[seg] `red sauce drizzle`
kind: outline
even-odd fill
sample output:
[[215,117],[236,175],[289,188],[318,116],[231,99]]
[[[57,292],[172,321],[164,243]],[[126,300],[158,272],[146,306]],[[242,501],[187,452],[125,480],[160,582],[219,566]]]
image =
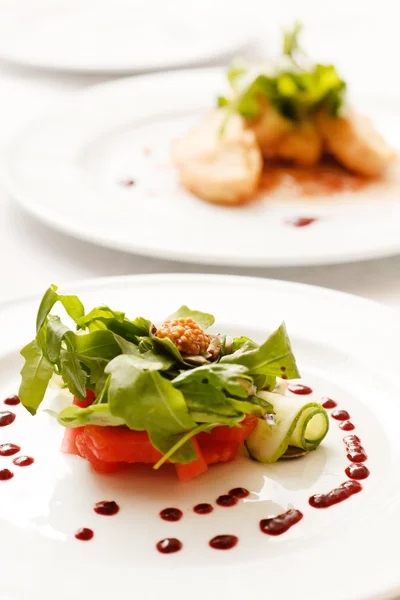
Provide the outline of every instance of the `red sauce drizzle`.
[[236,546],[239,540],[237,536],[226,534],[224,535],[218,535],[211,539],[209,543],[210,547],[214,549],[223,550],[227,550],[232,548]]
[[242,487],[232,488],[228,493],[229,495],[239,499],[240,498],[244,498],[249,496],[250,494],[250,492],[246,489]]
[[161,519],[173,522],[178,521],[182,518],[183,514],[181,510],[176,508],[166,508],[161,511],[160,514]]
[[4,404],[8,405],[13,406],[20,404],[20,400],[18,396],[16,395],[9,397],[4,400]]
[[120,184],[121,185],[125,187],[133,187],[135,184],[135,180],[131,179],[124,179],[119,182]]
[[364,449],[360,446],[352,446],[348,448],[347,459],[354,463],[361,463],[368,459]]
[[297,217],[299,218],[290,219],[286,220],[285,223],[294,227],[300,228],[308,226],[317,221],[318,219],[314,217]]
[[239,499],[235,497],[230,495],[222,495],[217,498],[216,502],[219,506],[224,507],[230,507],[236,505]]
[[361,442],[360,438],[356,435],[348,435],[343,438],[344,443],[349,446],[350,445],[357,445],[361,444]]
[[360,464],[354,463],[350,465],[345,469],[345,471],[346,475],[351,479],[358,480],[362,480],[367,478],[370,474],[370,472],[368,468],[363,464]]
[[264,519],[260,520],[260,528],[263,533],[275,536],[280,535],[284,533],[297,523],[303,518],[303,514],[299,511],[295,509],[291,509],[285,513],[272,518]]
[[75,537],[77,539],[81,541],[87,541],[91,540],[94,536],[94,531],[88,528],[81,528],[76,532]]
[[280,369],[283,373],[284,372],[286,371],[286,367],[285,366],[281,366]]
[[20,447],[14,444],[10,443],[5,443],[0,445],[0,456],[4,456],[6,457],[11,456],[19,452],[21,449]]
[[288,387],[289,391],[295,394],[302,395],[307,395],[312,393],[313,392],[312,388],[309,387],[305,385],[299,384],[289,384]]
[[317,494],[309,498],[309,503],[312,507],[317,508],[326,508],[343,501],[347,499],[354,494],[359,493],[362,489],[362,485],[357,481],[346,481],[345,483],[326,494]]
[[8,426],[9,425],[13,423],[16,417],[17,416],[13,413],[9,411],[2,411],[4,412],[0,412],[0,427]]
[[14,465],[23,467],[32,465],[34,462],[34,458],[29,456],[21,456],[14,459],[13,462]]
[[199,503],[201,504],[197,504],[193,509],[194,512],[198,514],[208,514],[212,512],[214,510],[212,505],[207,503]]
[[95,512],[100,515],[107,516],[112,516],[118,513],[119,511],[119,507],[117,503],[113,501],[101,501],[97,503],[96,502],[94,509]]
[[8,469],[3,469],[1,470],[0,471],[0,481],[5,481],[13,478],[14,474]]
[[333,399],[327,398],[322,398],[323,402],[322,401],[322,406],[326,409],[332,409],[337,407],[337,403]]
[[339,425],[340,428],[345,431],[351,431],[355,429],[355,428],[354,424],[350,421],[348,420],[344,420],[346,421],[342,421]]
[[350,419],[350,414],[345,410],[336,410],[331,413],[332,418],[333,418],[340,421],[344,421]]
[[156,546],[157,550],[161,553],[165,554],[174,553],[180,551],[183,545],[178,539],[174,538],[166,538],[157,543]]

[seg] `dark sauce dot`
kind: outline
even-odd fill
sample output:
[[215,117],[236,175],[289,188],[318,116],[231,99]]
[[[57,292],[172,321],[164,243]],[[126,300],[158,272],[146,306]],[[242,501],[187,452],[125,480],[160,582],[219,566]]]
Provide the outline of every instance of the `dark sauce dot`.
[[353,423],[351,421],[347,420],[346,421],[342,421],[339,425],[340,428],[345,431],[351,431],[355,429],[355,427]]
[[307,395],[312,393],[314,391],[310,387],[305,385],[299,384],[289,384],[288,387],[289,391],[295,394],[300,395]]
[[21,456],[14,459],[13,462],[14,465],[23,467],[32,465],[34,462],[34,458],[29,456]]
[[13,478],[14,474],[8,469],[3,469],[1,470],[0,471],[0,481],[5,481]]
[[100,515],[107,516],[112,516],[118,513],[119,511],[119,507],[117,503],[113,501],[101,501],[97,503],[96,502],[94,509],[95,512]]
[[162,519],[166,521],[171,521],[173,522],[178,521],[182,518],[183,514],[181,510],[174,508],[167,508],[165,509],[164,509],[159,513],[161,518]]
[[217,498],[216,502],[219,506],[224,507],[229,507],[233,506],[237,504],[238,500],[236,497],[229,495],[222,495]]
[[13,406],[20,404],[20,400],[18,396],[16,395],[9,397],[4,400],[4,404],[8,405]]
[[212,505],[207,503],[201,503],[194,506],[193,511],[198,514],[208,514],[212,512],[214,510]]
[[260,528],[262,532],[271,535],[275,536],[280,535],[284,533],[303,518],[303,514],[299,511],[294,509],[291,509],[285,513],[272,518],[264,519],[260,520]]
[[288,378],[286,374],[282,374],[281,377],[281,379],[285,380],[289,379]]
[[238,542],[238,537],[231,535],[226,534],[224,535],[220,535],[216,536],[210,540],[209,544],[211,548],[221,550],[227,550],[232,548],[236,546]]
[[159,552],[165,554],[174,553],[180,551],[183,545],[178,539],[174,538],[167,538],[157,543],[156,547]]
[[11,456],[19,452],[21,449],[20,447],[14,444],[10,443],[5,443],[0,445],[0,456],[4,456],[6,457]]
[[16,417],[17,416],[13,413],[9,411],[2,411],[4,412],[0,412],[0,427],[8,426],[9,425],[13,423]]
[[350,414],[345,410],[336,410],[331,413],[332,418],[336,419],[334,420],[344,421],[350,419]]
[[300,228],[308,226],[317,221],[318,220],[314,217],[300,217],[286,220],[285,223],[294,227]]
[[367,478],[370,474],[370,472],[368,468],[363,464],[360,464],[354,463],[350,465],[345,469],[345,471],[346,475],[351,479],[358,480],[362,480]]
[[350,448],[348,448],[347,459],[354,463],[361,463],[367,460],[367,455],[364,450],[361,446],[353,446]]
[[329,398],[322,398],[322,406],[326,409],[332,409],[337,407],[337,404],[333,399]]
[[94,536],[94,532],[91,529],[87,528],[81,528],[76,532],[75,537],[77,539],[81,541],[87,541],[91,540]]
[[250,494],[250,492],[246,489],[242,487],[232,488],[228,493],[229,495],[234,497],[237,498],[244,498],[249,496]]
[[285,366],[281,366],[280,369],[283,373],[284,372],[286,371],[286,367]]
[[135,184],[136,183],[135,180],[131,179],[124,179],[119,181],[120,185],[126,187],[133,187]]
[[339,503],[349,498],[353,495],[360,492],[362,489],[362,485],[356,481],[347,481],[339,487],[334,489],[326,494],[318,494],[314,495],[309,498],[309,503],[312,507],[317,508],[326,508]]
[[357,445],[361,444],[361,442],[360,438],[356,435],[348,435],[343,438],[344,443],[349,446],[350,445]]

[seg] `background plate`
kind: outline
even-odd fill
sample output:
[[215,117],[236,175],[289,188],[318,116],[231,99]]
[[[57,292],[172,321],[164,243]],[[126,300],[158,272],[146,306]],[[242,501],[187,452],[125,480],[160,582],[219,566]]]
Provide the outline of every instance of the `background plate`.
[[[263,196],[247,206],[229,208],[208,204],[193,196],[180,187],[176,170],[170,162],[169,152],[171,140],[184,131],[209,108],[226,86],[224,74],[218,68],[144,76],[97,86],[79,95],[61,109],[38,120],[27,127],[14,139],[4,156],[4,181],[13,196],[31,213],[51,226],[84,239],[113,248],[162,258],[201,263],[241,266],[274,266],[320,264],[351,261],[394,254],[400,250],[400,215],[399,184],[393,187],[373,186],[357,193],[344,193],[337,197],[288,198],[284,200]],[[362,96],[355,104],[372,116],[391,143],[400,147],[400,115],[395,100]],[[287,224],[288,218],[318,217],[317,222],[306,228],[296,228]]]

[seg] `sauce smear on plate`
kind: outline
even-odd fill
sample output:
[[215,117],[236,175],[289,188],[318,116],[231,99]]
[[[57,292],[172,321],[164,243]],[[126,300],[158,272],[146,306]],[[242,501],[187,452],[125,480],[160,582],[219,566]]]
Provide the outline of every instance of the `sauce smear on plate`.
[[362,485],[356,481],[347,481],[339,487],[334,489],[326,494],[318,494],[314,495],[309,498],[309,504],[315,508],[326,508],[343,501],[349,498],[353,495],[362,491]]
[[238,542],[238,538],[237,536],[225,534],[226,535],[218,535],[211,539],[209,543],[210,547],[214,549],[223,550],[227,550],[232,548],[236,546]]
[[303,514],[299,510],[291,509],[285,513],[272,518],[264,519],[260,520],[260,528],[262,532],[266,534],[275,536],[280,535],[284,533],[303,518]]

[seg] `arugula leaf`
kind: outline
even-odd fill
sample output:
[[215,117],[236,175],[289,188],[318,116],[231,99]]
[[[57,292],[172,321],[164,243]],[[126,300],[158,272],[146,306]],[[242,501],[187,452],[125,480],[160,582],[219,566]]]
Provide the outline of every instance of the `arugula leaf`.
[[108,404],[94,404],[85,408],[81,408],[77,406],[73,405],[67,407],[57,414],[52,411],[46,411],[51,415],[56,417],[59,423],[64,427],[71,428],[81,427],[87,425],[112,426],[119,426],[125,424],[124,420],[111,414]]
[[128,355],[121,355],[112,360],[106,367],[106,373],[112,375],[108,392],[108,400],[111,413],[122,418],[131,429],[153,431],[157,431],[175,434],[183,432],[196,426],[195,422],[191,418],[182,393],[156,371],[141,371],[136,367],[137,362],[134,356]]
[[43,353],[42,348],[37,336],[37,338],[27,345],[21,351],[21,355],[25,358],[25,363],[21,370],[21,382],[18,394],[22,403],[32,415],[36,414],[37,409],[42,401],[49,382],[53,374],[53,366]]
[[190,438],[194,436],[198,431],[197,428],[188,432],[176,434],[167,433],[164,431],[149,431],[149,438],[153,446],[159,450],[164,455],[153,468],[157,469],[168,460],[173,463],[185,464],[196,460],[198,457],[197,453]]
[[60,372],[63,380],[72,394],[81,400],[85,400],[86,396],[86,381],[87,377],[84,370],[83,370],[78,356],[73,352],[62,349],[60,353]]
[[206,329],[215,323],[215,318],[210,314],[197,311],[190,310],[186,305],[182,305],[177,311],[168,317],[168,320],[171,320],[181,318],[191,318],[199,325],[204,329]]
[[58,287],[52,284],[45,293],[40,304],[38,311],[36,323],[36,332],[38,333],[42,327],[48,315],[56,302],[60,301],[64,307],[68,315],[76,322],[84,315],[84,308],[82,303],[76,295],[61,295],[57,294]]
[[281,377],[283,368],[287,379],[299,378],[300,376],[284,322],[282,324],[262,345],[255,349],[248,349],[245,344],[233,353],[222,357],[220,364],[237,364],[244,365],[249,370],[250,374],[264,374],[270,376]]
[[251,396],[244,400],[233,399],[229,399],[234,407],[243,414],[250,414],[261,418],[267,413],[274,413],[273,406],[269,402],[255,395]]
[[[174,445],[169,447],[169,450],[165,452],[161,459],[152,468],[156,470],[159,468],[168,460],[174,463],[189,463],[198,458],[198,455],[190,441],[194,436],[203,431],[208,431],[218,424],[202,424],[183,434],[162,438],[157,435],[149,434],[150,440],[155,447],[158,447],[157,444],[165,448],[171,443],[175,441]],[[194,449],[192,454],[190,448]]]
[[231,395],[245,398],[249,395],[240,380],[243,379],[250,381],[252,380],[248,377],[248,367],[238,364],[221,364],[221,362],[216,364],[214,363],[196,368],[183,372],[171,381],[175,387],[181,387],[193,383],[209,383],[217,390],[225,390]]
[[82,335],[69,331],[65,335],[65,337],[75,351],[80,354],[90,357],[98,357],[110,360],[121,353],[121,349],[113,333],[108,330],[96,330]]
[[56,363],[59,357],[62,343],[65,333],[70,329],[63,324],[58,316],[49,315],[48,318],[46,330],[46,340],[47,354],[49,359],[52,363]]
[[114,336],[123,354],[127,354],[132,357],[132,362],[138,369],[145,370],[157,370],[155,371],[167,370],[175,364],[175,361],[163,354],[155,352],[154,350],[148,350],[142,353],[137,346],[128,342],[116,334]]
[[228,399],[221,390],[219,390],[207,383],[200,383],[194,382],[182,388],[185,400],[192,418],[198,423],[217,423],[232,426],[242,419],[244,415],[244,404],[242,409],[237,408],[233,399]]

